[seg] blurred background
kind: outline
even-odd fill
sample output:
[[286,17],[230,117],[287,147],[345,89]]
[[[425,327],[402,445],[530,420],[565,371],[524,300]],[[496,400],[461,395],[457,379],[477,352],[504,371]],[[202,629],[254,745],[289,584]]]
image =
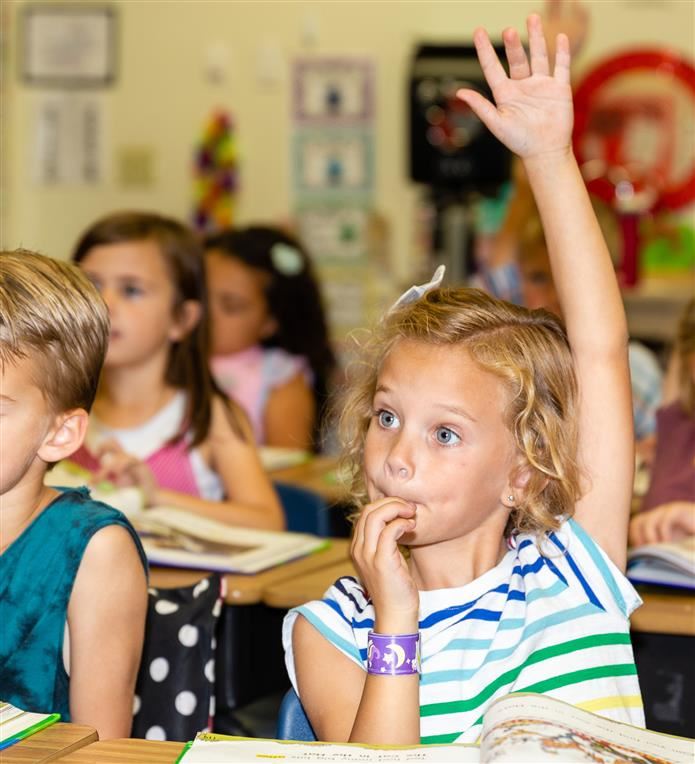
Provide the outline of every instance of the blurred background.
[[560,14],[576,45],[573,79],[577,98],[577,149],[589,185],[615,217],[614,255],[621,272],[633,334],[653,343],[672,336],[675,317],[694,284],[694,216],[695,6],[690,0],[631,0],[543,4],[541,0],[428,2],[276,2],[196,1],[28,2],[2,1],[1,245],[6,248],[22,246],[66,259],[79,233],[95,218],[114,209],[151,208],[186,220],[202,231],[256,221],[280,222],[297,231],[318,263],[336,338],[372,317],[404,287],[427,275],[435,262],[447,262],[452,280],[465,280],[485,257],[485,241],[501,223],[510,175],[509,157],[452,96],[461,84],[484,88],[471,48],[472,30],[482,24],[497,41],[505,24],[523,29],[527,13]]

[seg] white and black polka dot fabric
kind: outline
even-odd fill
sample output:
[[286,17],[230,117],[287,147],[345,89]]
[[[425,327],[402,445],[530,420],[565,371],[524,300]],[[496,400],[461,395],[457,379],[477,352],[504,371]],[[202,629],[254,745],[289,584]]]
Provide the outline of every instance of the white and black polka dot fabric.
[[146,739],[187,741],[193,738],[198,731],[211,729],[214,716],[215,644],[215,629],[223,602],[221,578],[216,573],[191,586],[169,589],[150,589],[144,646],[134,699],[132,736]]

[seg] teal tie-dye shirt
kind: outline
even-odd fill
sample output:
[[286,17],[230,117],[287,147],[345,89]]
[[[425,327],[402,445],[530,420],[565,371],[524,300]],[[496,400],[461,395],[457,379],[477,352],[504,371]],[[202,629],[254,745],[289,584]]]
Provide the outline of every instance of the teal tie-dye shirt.
[[86,488],[64,490],[7,549],[0,557],[0,699],[31,711],[60,713],[63,721],[69,721],[69,678],[64,667],[62,653],[68,605],[76,575],[86,548],[93,535],[102,528],[118,524],[130,532],[146,569],[147,564],[142,547],[135,531],[122,513],[91,498]]

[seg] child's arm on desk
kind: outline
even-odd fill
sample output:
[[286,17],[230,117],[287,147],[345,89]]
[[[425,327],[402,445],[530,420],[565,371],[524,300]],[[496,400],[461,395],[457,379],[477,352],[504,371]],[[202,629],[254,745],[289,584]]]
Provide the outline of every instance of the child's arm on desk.
[[224,488],[226,498],[216,501],[160,487],[154,475],[146,463],[126,452],[114,440],[104,444],[100,453],[102,469],[95,479],[108,479],[120,487],[135,485],[142,490],[146,507],[169,506],[193,512],[216,521],[240,526],[272,530],[284,530],[284,515],[278,498],[262,465],[249,423],[240,415],[244,438],[239,437],[232,428],[224,404],[217,397],[213,402],[212,422],[207,440],[199,446],[201,455],[220,478]]
[[124,528],[113,525],[98,531],[88,544],[76,577],[68,608],[68,622],[70,642],[70,709],[72,722],[93,726],[97,729],[100,739],[128,737],[132,726],[134,688],[142,650],[147,604],[147,583],[144,568],[131,536]]
[[554,278],[569,338],[579,389],[579,457],[584,476],[583,494],[576,506],[576,516],[620,568],[624,569],[628,522],[634,466],[631,396],[627,349],[628,339],[625,315],[612,263],[570,144],[573,120],[568,41],[566,35],[558,35],[554,71],[551,75],[540,19],[534,15],[528,21],[530,60],[526,56],[515,30],[506,30],[503,36],[510,66],[510,77],[505,73],[486,34],[478,29],[474,39],[484,73],[492,90],[496,107],[474,91],[463,91],[461,95],[498,138],[521,157],[542,220]]

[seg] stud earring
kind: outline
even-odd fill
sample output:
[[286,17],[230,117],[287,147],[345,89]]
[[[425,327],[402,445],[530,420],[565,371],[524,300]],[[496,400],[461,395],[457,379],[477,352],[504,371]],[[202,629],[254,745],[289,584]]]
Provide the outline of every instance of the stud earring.
[[511,503],[513,503],[515,500],[514,496],[510,494],[510,495],[507,496],[508,501]]

